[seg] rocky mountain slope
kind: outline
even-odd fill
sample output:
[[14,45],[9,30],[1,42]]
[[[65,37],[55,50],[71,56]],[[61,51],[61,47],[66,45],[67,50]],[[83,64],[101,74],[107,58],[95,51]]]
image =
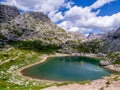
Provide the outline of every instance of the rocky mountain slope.
[[101,42],[100,46],[101,44],[100,49],[99,53],[100,52],[107,53],[115,52],[119,52],[120,50],[120,28],[116,29],[118,30],[111,30],[106,33],[102,34],[98,34],[90,33],[87,37],[88,41],[87,39],[88,44],[90,42],[94,43],[92,42],[96,41],[100,41]]
[[3,5],[0,4],[0,23],[11,20],[16,17],[16,16],[20,14],[17,8],[13,6]]
[[113,52],[117,52],[120,51],[120,28],[116,29],[118,30],[113,30],[107,33],[106,39],[103,41],[103,49],[102,50],[107,53]]
[[[0,25],[0,35],[1,39],[5,39],[9,41],[9,40],[14,41],[19,41],[24,40],[22,41],[31,40],[36,40],[40,41],[44,44],[51,44],[60,45],[67,42],[72,41],[77,42],[86,40],[86,37],[80,33],[78,34],[67,32],[54,24],[49,18],[49,17],[41,12],[26,12],[20,15],[16,7],[3,5],[0,5],[2,11],[1,14],[1,21],[2,23]],[[9,12],[10,11],[12,12]]]
[[90,41],[98,39],[97,40],[105,39],[106,35],[107,34],[95,34],[91,32],[90,32],[88,36],[87,35],[87,39]]

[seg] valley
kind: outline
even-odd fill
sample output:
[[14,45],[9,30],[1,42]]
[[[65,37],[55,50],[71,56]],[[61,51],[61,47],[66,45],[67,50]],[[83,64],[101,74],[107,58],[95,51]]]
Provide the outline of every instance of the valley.
[[[120,72],[120,28],[111,32],[108,32],[99,36],[91,34],[87,37],[80,33],[76,32],[69,32],[59,27],[52,22],[47,15],[41,12],[27,12],[20,14],[18,9],[17,8],[13,6],[5,5],[0,4],[0,90],[42,90],[40,89],[49,90],[64,90],[69,87],[69,90],[76,90],[77,86],[81,90],[81,88],[84,88],[84,90],[96,90],[118,90],[120,87],[119,82],[120,84],[120,75],[118,74],[113,74],[107,77],[107,76],[97,80],[91,81],[87,80],[78,82],[73,82],[65,81],[67,82],[62,82],[47,80],[36,80],[24,77],[24,76],[18,74],[17,71],[22,68],[32,64],[40,62],[45,58],[52,55],[55,56],[58,54],[62,56],[66,55],[73,56],[87,56],[91,57],[93,53],[94,56],[95,54],[94,58],[98,58],[101,60],[100,65],[110,69],[113,70]],[[114,89],[109,89],[112,88]]]

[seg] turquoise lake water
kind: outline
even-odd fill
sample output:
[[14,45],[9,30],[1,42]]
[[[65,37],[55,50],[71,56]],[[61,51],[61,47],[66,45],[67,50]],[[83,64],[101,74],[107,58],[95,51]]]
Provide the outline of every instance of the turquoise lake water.
[[63,57],[50,57],[44,62],[22,70],[22,74],[26,76],[33,77],[31,78],[44,79],[58,81],[78,81],[93,80],[101,78],[104,76],[109,75],[113,72],[111,71],[106,69],[100,66],[99,65],[99,60],[91,58],[86,57],[72,56],[67,56]]

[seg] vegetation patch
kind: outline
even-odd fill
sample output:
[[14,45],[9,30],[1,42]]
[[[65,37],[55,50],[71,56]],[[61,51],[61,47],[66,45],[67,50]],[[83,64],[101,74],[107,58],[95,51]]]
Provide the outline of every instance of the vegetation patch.
[[6,40],[7,39],[1,32],[0,35],[0,40]]

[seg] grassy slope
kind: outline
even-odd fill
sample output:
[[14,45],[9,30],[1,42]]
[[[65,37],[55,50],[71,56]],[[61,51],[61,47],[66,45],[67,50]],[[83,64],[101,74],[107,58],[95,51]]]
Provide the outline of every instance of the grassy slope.
[[[22,90],[23,86],[25,89],[25,86],[30,86],[28,85],[32,86],[31,84],[27,85],[26,84],[27,80],[26,79],[20,80],[22,79],[21,77],[16,75],[14,71],[19,68],[23,66],[27,65],[31,63],[33,63],[39,60],[41,60],[40,55],[42,54],[33,51],[27,50],[21,50],[16,48],[12,48],[7,50],[6,50],[2,52],[0,52],[0,58],[1,62],[3,62],[7,61],[7,62],[2,64],[0,67],[0,90],[3,89],[7,88],[7,87],[12,89],[15,88],[19,87],[19,90],[21,87],[21,90]],[[13,84],[14,83],[16,84]]]
[[[73,82],[59,82],[45,81],[41,80],[41,81],[30,80],[23,77],[19,76],[16,74],[16,70],[27,65],[32,64],[39,61],[43,59],[42,55],[45,54],[54,54],[54,52],[60,48],[60,47],[53,45],[49,45],[45,46],[40,44],[40,41],[38,44],[38,41],[20,41],[18,42],[9,42],[7,46],[6,47],[9,45],[9,48],[4,50],[0,52],[0,64],[1,62],[0,69],[0,90],[39,90],[46,87],[54,85],[60,86],[61,85],[65,85],[69,83],[75,83]],[[84,81],[86,82],[78,82],[81,84],[89,83],[89,81]]]
[[[59,85],[57,86],[64,85],[72,82],[57,83],[55,82],[41,81],[43,80],[39,81],[29,80],[20,76],[17,75],[15,71],[19,68],[23,67],[30,64],[37,62],[43,59],[42,55],[45,54],[49,54],[53,53],[58,49],[60,48],[54,45],[51,45],[43,46],[39,43],[36,41],[21,41],[19,42],[11,42],[9,43],[10,47],[9,48],[4,50],[0,52],[0,63],[2,63],[2,65],[0,65],[0,90],[39,90],[46,87],[54,85]],[[80,84],[89,83],[87,82],[89,81],[85,82],[80,83]]]
[[[54,54],[55,51],[61,47],[59,47],[54,45],[50,45],[44,46],[39,43],[36,41],[21,41],[17,42],[9,42],[7,46],[5,48],[4,50],[0,52],[0,90],[39,90],[46,87],[54,85],[60,86],[61,85],[65,85],[73,82],[56,82],[40,80],[41,81],[30,80],[23,77],[19,76],[16,74],[16,70],[27,65],[32,64],[39,61],[43,59],[43,54]],[[86,81],[84,82],[80,82],[80,84],[88,83],[90,81]],[[6,48],[8,45],[9,45],[9,48]]]
[[42,59],[41,55],[44,53],[45,54],[53,53],[57,48],[55,47],[54,49],[54,46],[50,48],[50,46],[44,46],[44,47],[39,44],[39,46],[37,42],[13,42],[11,43],[10,41],[9,46],[10,44],[9,48],[4,50],[0,52],[0,65],[1,63],[0,68],[0,90],[8,90],[8,89],[12,90],[16,89],[14,90],[30,90],[31,87],[32,90],[36,90],[41,88],[46,87],[54,83],[47,83],[48,85],[47,84],[46,86],[46,82],[43,82],[31,81],[22,77],[17,75],[15,71],[19,68],[20,68],[27,65],[40,61]]

